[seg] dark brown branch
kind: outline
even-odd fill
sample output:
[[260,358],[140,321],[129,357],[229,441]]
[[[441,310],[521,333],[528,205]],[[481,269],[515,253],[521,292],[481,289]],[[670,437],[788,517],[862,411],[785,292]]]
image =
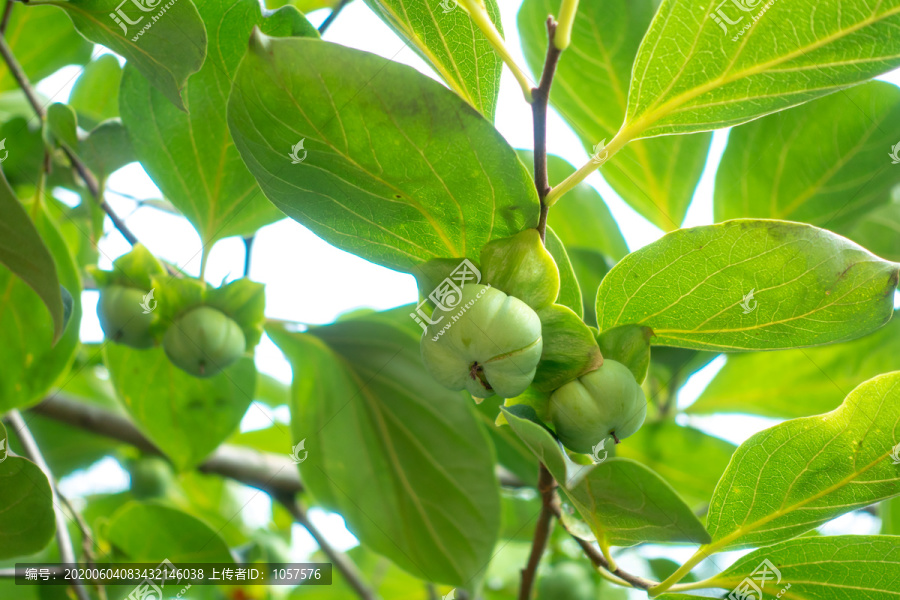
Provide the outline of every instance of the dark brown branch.
[[251,264],[252,252],[252,247],[256,236],[251,235],[242,239],[245,245],[245,258],[243,272],[243,277],[248,277],[250,269]]
[[360,598],[364,600],[376,600],[377,596],[367,584],[355,564],[347,555],[333,547],[315,526],[309,520],[305,506],[292,495],[285,495],[279,494],[274,497],[284,505],[292,515],[295,521],[302,525],[311,535],[324,553],[341,573]]
[[[136,237],[103,198],[101,187],[94,175],[72,149],[63,144],[62,149],[71,162],[72,166],[84,182],[89,192],[97,202],[101,209],[107,214],[114,225],[132,246],[138,242]],[[37,116],[43,120],[45,118],[46,112],[23,70],[15,58],[4,37],[0,34],[0,54],[7,65]],[[8,0],[7,9],[14,3]],[[8,14],[3,16],[8,19]]]
[[[582,539],[567,529],[567,531],[570,535],[579,545],[587,557],[589,558],[596,568],[602,569],[624,581],[633,587],[640,589],[646,590],[659,584],[657,582],[651,581],[624,571],[617,567],[615,570],[610,570],[608,561],[601,551],[593,546],[590,542]],[[556,513],[557,518],[561,518],[561,513],[558,509]]]
[[541,462],[539,474],[538,489],[541,495],[542,506],[536,527],[528,563],[521,573],[521,585],[519,595],[519,600],[529,600],[534,583],[537,569],[545,550],[552,529],[553,517],[560,512],[558,496],[556,492],[557,484],[545,465]]
[[[18,410],[13,409],[7,413],[6,417],[20,442],[27,457],[38,466],[47,478],[51,489],[51,500],[54,510],[56,525],[56,536],[60,559],[61,563],[76,565],[77,561],[65,516],[62,511],[60,497],[55,480],[35,440]],[[72,584],[72,588],[79,600],[91,600],[85,585],[76,577]]]
[[318,31],[320,35],[324,34],[349,2],[349,0],[340,0],[333,10],[321,25],[319,26]]
[[538,87],[532,90],[532,102],[534,145],[534,179],[541,206],[539,223],[537,228],[543,241],[545,236],[549,207],[544,200],[551,190],[548,177],[547,156],[547,117],[550,91],[561,53],[554,45],[553,40],[557,25],[553,17],[548,17],[547,21],[548,39],[548,48],[542,75]]
[[4,11],[2,17],[0,17],[0,36],[4,35],[6,31],[10,18],[14,2],[10,0],[8,0],[4,8]]

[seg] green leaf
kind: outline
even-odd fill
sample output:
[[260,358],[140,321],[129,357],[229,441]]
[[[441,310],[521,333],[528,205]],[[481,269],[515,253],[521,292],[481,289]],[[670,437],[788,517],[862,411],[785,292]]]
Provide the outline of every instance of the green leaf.
[[[847,535],[795,539],[757,550],[742,557],[722,573],[709,580],[707,587],[717,587],[730,590],[736,588],[747,578],[751,579],[767,597],[777,597],[782,590],[789,589],[781,598],[839,598],[867,600],[890,600],[896,598],[900,577],[900,537]],[[763,570],[767,571],[765,583],[761,581]]]
[[878,256],[891,261],[900,262],[900,201],[895,199],[892,203],[877,208],[862,217],[846,235]]
[[[23,458],[8,456],[5,446],[0,453],[4,460],[0,461],[0,505],[3,509],[0,513],[0,560],[32,554],[44,548],[53,537],[55,530],[55,516],[50,486],[46,477],[37,465]],[[0,439],[6,442],[6,430],[0,423]]]
[[178,108],[186,110],[182,95],[182,89],[189,76],[199,70],[206,56],[207,33],[192,0],[179,0],[170,6],[159,0],[151,0],[141,3],[135,2],[122,4],[119,0],[68,0],[55,3],[67,12],[80,33],[90,40],[107,47],[127,59],[128,64],[137,69]]
[[898,179],[886,153],[896,141],[896,133],[889,124],[900,122],[900,89],[891,84],[876,81],[816,101],[789,111],[777,113],[732,130],[716,176],[715,215],[717,221],[743,217],[771,218],[805,222],[843,233],[865,213],[889,200],[889,192]]
[[[65,327],[64,318],[64,310],[59,281],[53,257],[41,238],[38,231],[7,182],[4,175],[0,171],[0,213],[4,214],[0,226],[0,263],[32,288],[46,307],[53,322],[53,342],[58,341]],[[9,285],[13,285],[13,279],[9,277]]]
[[[28,277],[41,279],[41,297],[35,290],[6,268],[0,267],[0,361],[4,374],[0,379],[0,411],[4,412],[13,408],[26,407],[39,401],[67,369],[78,345],[81,316],[81,285],[80,278],[64,240],[49,217],[39,209],[30,209],[33,226],[52,258],[58,282],[47,282],[49,272],[33,273]],[[22,222],[21,229],[2,234],[2,239],[21,240],[31,249],[29,259],[38,262],[28,270],[48,268],[46,258],[40,259],[40,251],[34,241],[29,242],[19,237],[26,230],[23,222],[14,220],[15,210],[6,201],[10,212],[4,211],[4,224],[7,214],[13,223]],[[59,285],[65,286],[74,301],[70,324],[62,330],[62,336],[57,338],[57,327],[62,327],[63,311]],[[57,304],[50,316],[43,305],[42,296],[55,294]]]
[[693,428],[680,426],[670,421],[662,421],[655,423],[647,423],[635,434],[616,446],[617,457],[634,459],[657,472],[693,507],[701,507],[708,503],[719,479],[724,472],[735,449],[731,443],[711,436]]
[[77,127],[77,118],[74,110],[66,104],[58,103],[52,103],[47,110],[46,120],[49,133],[52,135],[52,141],[61,145],[64,145],[72,149],[76,149],[78,144]]
[[256,371],[252,359],[245,357],[214,377],[203,379],[193,377],[171,364],[162,349],[136,350],[112,342],[104,346],[105,362],[121,403],[144,433],[163,451],[180,470],[187,470],[197,465],[236,430],[253,397]]
[[[900,65],[900,39],[892,33],[900,24],[900,0],[890,0],[871,5],[856,3],[849,5],[841,0],[797,0],[768,3],[756,2],[750,12],[739,11],[736,3],[725,5],[698,0],[664,0],[637,53],[623,131],[626,138],[703,131],[737,124],[802,103],[885,73]],[[722,27],[709,15],[716,10],[723,23]],[[751,26],[741,39],[736,36],[744,26]],[[738,25],[724,25],[723,15]]]
[[[465,10],[443,10],[440,2],[425,2],[413,0],[366,0],[366,4],[422,57],[449,86],[455,92],[489,120],[493,122],[503,63],[485,35]],[[495,0],[487,0],[483,3],[491,19],[502,34],[499,9]]]
[[609,458],[600,464],[587,466],[573,464],[547,429],[523,416],[523,411],[514,407],[501,409],[512,428],[546,466],[591,528],[601,546],[618,545],[630,545],[647,542],[680,541],[706,542],[710,538],[703,526],[673,489],[653,471],[637,462],[622,458]]
[[122,70],[116,57],[110,54],[104,54],[87,64],[82,74],[76,81],[70,95],[68,103],[78,114],[79,120],[85,124],[86,128],[93,128],[101,122],[119,116],[119,88],[122,76]]
[[882,329],[854,341],[820,348],[796,349],[773,353],[752,353],[728,356],[727,362],[700,396],[686,411],[692,414],[733,413],[745,413],[777,418],[793,418],[813,415],[832,410],[839,406],[848,392],[863,382],[897,366],[896,357],[900,355],[900,319],[895,318]]
[[[529,174],[499,133],[458,96],[410,68],[367,53],[315,40],[254,37],[236,76],[227,114],[235,143],[269,199],[290,216],[335,246],[391,268],[408,271],[428,259],[462,257],[477,259],[482,246],[492,239],[505,237],[537,224],[538,202]],[[303,162],[291,165],[290,150],[304,140]]]
[[541,321],[541,334],[543,345],[540,361],[532,384],[538,391],[551,392],[566,383],[598,367],[602,362],[602,356],[592,332],[576,313],[566,306],[554,304],[537,311]]
[[890,458],[892,449],[900,440],[900,372],[894,372],[871,379],[851,392],[840,407],[831,413],[788,421],[752,436],[737,449],[712,498],[707,524],[713,539],[711,549],[718,551],[771,544],[806,532],[840,515],[900,494],[900,471]]
[[106,179],[110,174],[129,163],[137,161],[134,150],[126,130],[121,121],[116,119],[103,122],[90,132],[87,137],[81,140],[79,144],[79,155],[95,175],[102,180]]
[[122,117],[138,157],[166,198],[180,210],[197,230],[204,244],[209,245],[219,239],[235,235],[250,235],[259,228],[284,217],[262,194],[253,177],[244,165],[230,136],[226,119],[226,106],[232,80],[253,28],[258,26],[268,33],[279,36],[299,35],[317,36],[316,30],[294,9],[287,6],[264,19],[258,1],[207,0],[199,4],[199,10],[209,36],[209,56],[203,66],[188,82],[184,91],[186,114],[175,107],[133,67],[126,67],[121,90],[121,107]]
[[120,559],[135,562],[157,563],[167,559],[177,567],[181,563],[235,563],[228,548],[216,532],[203,522],[179,510],[155,504],[131,502],[123,506],[110,517],[106,531],[106,539],[114,548]]
[[881,533],[887,535],[900,535],[900,498],[895,497],[879,504],[879,512],[882,522]]
[[[14,1],[8,25],[4,36],[14,55],[31,82],[36,83],[68,64],[85,64],[90,58],[93,45],[78,34],[70,22],[60,10],[54,7],[30,5]],[[10,70],[4,66],[0,71],[0,92],[19,88]],[[0,12],[5,11],[8,0],[0,0]]]
[[622,324],[638,324],[653,328],[655,345],[724,351],[790,348],[825,344],[860,337],[886,324],[893,312],[893,296],[898,282],[898,265],[879,260],[860,247],[839,236],[805,224],[763,220],[735,220],[720,224],[676,231],[626,257],[613,268],[600,285],[597,301],[600,331]]
[[565,247],[552,228],[548,227],[545,233],[545,246],[555,261],[559,271],[560,283],[560,290],[555,302],[572,309],[580,319],[584,313],[584,306],[582,293],[572,264]]
[[492,449],[483,430],[478,424],[470,401],[463,394],[442,389],[423,369],[417,338],[382,320],[362,318],[345,320],[298,335],[272,326],[267,331],[289,359],[294,369],[292,427],[295,440],[304,440],[309,456],[301,465],[302,479],[322,505],[343,515],[354,533],[366,547],[386,556],[416,577],[453,585],[463,585],[477,576],[491,558],[498,533],[500,506]]
[[583,321],[591,327],[597,327],[596,303],[597,299],[597,294],[600,284],[610,268],[609,262],[603,254],[594,250],[579,248],[572,248],[569,252],[573,269],[576,275],[582,294],[582,300],[584,307]]
[[[581,2],[574,22],[571,46],[561,56],[551,92],[551,102],[579,136],[585,149],[592,154],[594,145],[613,137],[624,119],[633,64],[640,44],[656,10],[657,0],[630,0],[615,2]],[[647,219],[665,231],[677,229],[683,220],[704,167],[712,135],[704,133],[688,137],[651,139],[632,142],[603,165],[601,173],[617,193]],[[547,47],[546,17],[559,11],[559,0],[525,0],[518,17],[525,56],[533,73],[542,73]],[[558,184],[566,175],[554,176],[551,169],[551,184]],[[570,191],[563,206],[572,201]]]

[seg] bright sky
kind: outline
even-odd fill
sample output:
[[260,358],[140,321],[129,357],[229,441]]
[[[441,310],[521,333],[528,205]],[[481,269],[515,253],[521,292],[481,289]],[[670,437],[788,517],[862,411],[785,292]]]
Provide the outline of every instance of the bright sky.
[[[254,244],[250,277],[266,285],[266,316],[306,323],[327,323],[345,311],[361,307],[385,309],[417,300],[415,281],[411,276],[388,270],[330,246],[297,223],[287,219],[261,229]],[[195,275],[199,273],[200,238],[186,220],[146,207],[138,208],[130,198],[109,194],[108,201],[150,251]],[[431,69],[362,3],[358,0],[348,6],[326,34],[325,39],[388,57],[434,77]],[[532,148],[531,114],[513,77],[506,70],[502,79],[496,126],[513,147]],[[627,206],[596,172],[586,180],[598,190],[619,223],[631,251],[658,239],[663,233]],[[686,227],[712,223],[713,176],[727,140],[728,130],[715,132],[708,162],[685,222]],[[102,489],[114,492],[128,487],[128,475],[110,458],[85,473],[74,475],[65,480],[64,493],[79,496]],[[736,416],[689,419],[691,424],[737,444],[775,422],[757,417]],[[215,284],[241,276],[244,259],[244,242],[236,238],[220,241],[211,252],[206,278]],[[575,134],[553,110],[548,123],[548,150],[578,167],[589,159]],[[107,189],[141,199],[161,198],[160,192],[136,162],[111,175]],[[65,102],[80,69],[69,66],[41,83],[37,89],[52,101]],[[290,367],[272,343],[266,338],[257,350],[258,369],[289,382]],[[508,46],[519,64],[526,65],[514,25],[521,0],[499,0]],[[314,521],[341,547],[350,547],[356,542],[343,526],[340,517],[315,510]],[[689,406],[726,361],[721,357],[686,383],[680,405]],[[98,341],[103,337],[96,316],[97,292],[84,293],[83,341]],[[878,521],[865,516],[848,515],[826,526],[831,532],[874,533]],[[109,233],[101,242],[101,267],[109,268],[111,260],[130,250],[128,244],[107,222]],[[253,498],[244,515],[250,522],[264,524],[269,518],[269,503],[261,496],[248,491],[247,498]],[[316,546],[299,526],[295,532],[294,550],[299,560]],[[253,429],[270,425],[269,417],[251,408],[242,428]],[[900,69],[881,79],[900,85]],[[328,13],[320,10],[309,17],[317,26]],[[672,552],[660,548],[660,555]]]

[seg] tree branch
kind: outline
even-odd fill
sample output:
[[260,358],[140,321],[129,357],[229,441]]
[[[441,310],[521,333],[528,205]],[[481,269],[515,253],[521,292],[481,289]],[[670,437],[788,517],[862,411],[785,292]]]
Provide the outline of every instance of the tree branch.
[[367,584],[355,564],[347,555],[333,547],[316,527],[309,520],[305,506],[292,495],[280,494],[274,494],[275,499],[282,503],[292,515],[294,519],[306,529],[314,539],[321,549],[345,578],[351,587],[356,591],[358,596],[364,600],[376,600],[377,596]]
[[[7,413],[6,417],[23,447],[26,456],[39,467],[47,478],[51,489],[51,501],[53,505],[56,523],[56,536],[61,563],[76,565],[78,562],[76,558],[66,519],[60,506],[60,496],[52,473],[46,463],[35,440],[18,410],[13,409]],[[73,581],[72,586],[79,600],[91,600],[85,585],[77,578]]]
[[528,563],[521,573],[521,584],[519,596],[519,600],[529,600],[535,579],[536,571],[546,547],[552,528],[552,522],[554,515],[559,514],[560,509],[558,496],[556,492],[557,483],[542,462],[540,466],[538,487],[542,501],[542,506],[536,527]]
[[[101,187],[95,176],[71,148],[63,144],[62,149],[71,162],[72,166],[84,182],[89,192],[94,198],[102,210],[107,214],[114,225],[132,246],[138,242],[136,237],[103,198]],[[23,70],[15,58],[4,37],[0,34],[0,54],[37,116],[43,121],[46,117],[46,112]],[[12,6],[13,0],[7,0],[7,10]],[[4,18],[8,20],[8,14],[4,14]]]
[[340,0],[323,23],[319,26],[318,31],[320,35],[324,34],[349,2],[349,0]]
[[3,14],[0,18],[0,37],[4,36],[9,22],[14,2],[8,0],[5,6]]
[[547,118],[550,90],[561,53],[554,43],[554,37],[557,28],[557,24],[552,17],[548,17],[546,24],[548,33],[548,48],[542,75],[539,85],[532,90],[532,104],[534,143],[534,179],[541,206],[538,230],[543,241],[545,236],[549,206],[545,200],[551,189],[548,178],[547,155]]

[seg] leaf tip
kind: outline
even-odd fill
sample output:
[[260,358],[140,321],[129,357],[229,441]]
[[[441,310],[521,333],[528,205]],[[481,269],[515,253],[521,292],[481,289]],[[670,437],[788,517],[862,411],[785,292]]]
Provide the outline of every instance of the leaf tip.
[[264,53],[269,51],[270,45],[270,38],[261,32],[258,26],[254,26],[250,36],[249,45],[249,50],[259,53]]

